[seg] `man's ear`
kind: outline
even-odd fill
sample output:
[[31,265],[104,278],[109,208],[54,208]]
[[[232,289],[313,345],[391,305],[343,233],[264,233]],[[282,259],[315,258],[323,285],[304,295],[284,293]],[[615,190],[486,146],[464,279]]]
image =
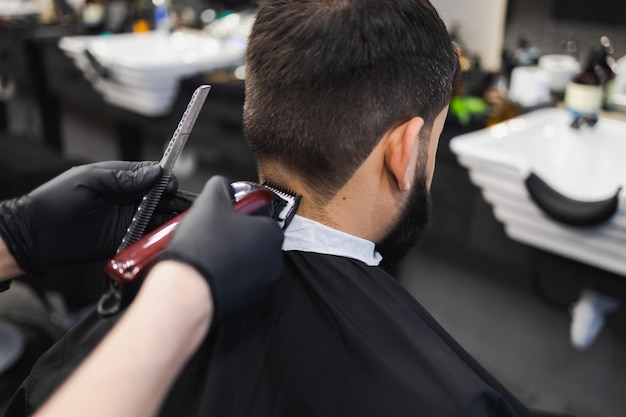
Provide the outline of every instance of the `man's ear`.
[[414,179],[418,155],[418,142],[419,134],[424,124],[424,120],[419,117],[415,117],[405,122],[396,126],[387,132],[386,138],[385,159],[385,165],[387,169],[393,177],[399,190],[406,191],[410,190]]

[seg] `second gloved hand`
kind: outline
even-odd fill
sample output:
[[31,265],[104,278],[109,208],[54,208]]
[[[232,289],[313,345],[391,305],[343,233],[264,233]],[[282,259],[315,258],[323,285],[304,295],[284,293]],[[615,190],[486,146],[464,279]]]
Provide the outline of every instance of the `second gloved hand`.
[[168,246],[162,254],[159,260],[178,260],[189,264],[196,268],[209,283],[214,300],[215,316],[214,322],[243,307],[251,301],[260,298],[278,278],[282,268],[282,253],[281,248],[284,236],[279,226],[268,217],[243,215],[235,210],[232,203],[233,191],[228,181],[222,177],[213,177],[207,184],[177,228]]
[[[155,162],[135,162],[111,161],[80,166],[71,169],[39,187],[27,195],[0,203],[0,235],[21,268],[28,272],[41,272],[58,267],[106,259],[113,255],[134,215],[141,198],[156,184],[162,173],[161,167]],[[176,181],[171,181],[166,192],[171,196],[177,187]]]

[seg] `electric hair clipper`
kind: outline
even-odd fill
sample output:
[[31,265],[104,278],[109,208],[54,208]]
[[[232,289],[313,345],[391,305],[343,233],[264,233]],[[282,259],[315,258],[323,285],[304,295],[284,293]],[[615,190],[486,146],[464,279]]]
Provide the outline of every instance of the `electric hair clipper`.
[[[155,261],[168,244],[176,228],[188,211],[185,211],[131,245],[116,254],[105,266],[105,271],[109,277],[120,283],[129,283],[142,276]],[[250,182],[241,181],[230,184],[234,192],[233,205],[236,210],[244,214],[257,214],[265,209],[267,214],[285,229],[295,214],[301,197],[297,194],[269,183],[262,185]]]

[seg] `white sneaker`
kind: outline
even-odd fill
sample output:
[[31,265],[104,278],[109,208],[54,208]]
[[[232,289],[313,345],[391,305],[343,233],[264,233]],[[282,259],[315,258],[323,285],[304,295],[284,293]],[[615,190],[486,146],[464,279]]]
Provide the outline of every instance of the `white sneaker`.
[[584,350],[590,347],[597,337],[604,325],[606,314],[616,311],[619,306],[619,300],[589,289],[584,289],[580,298],[574,306],[572,310],[572,319],[570,331],[571,345],[578,350]]

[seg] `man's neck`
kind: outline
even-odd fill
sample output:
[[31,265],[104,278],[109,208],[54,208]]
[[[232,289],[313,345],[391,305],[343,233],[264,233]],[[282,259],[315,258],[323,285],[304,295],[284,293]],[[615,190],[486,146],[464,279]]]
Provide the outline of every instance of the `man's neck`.
[[371,168],[366,161],[355,173],[352,177],[330,200],[321,198],[310,187],[307,183],[301,180],[291,172],[282,169],[259,169],[261,181],[267,180],[293,191],[303,195],[297,213],[301,216],[354,236],[374,242],[380,242],[384,237],[387,229],[393,221],[396,210],[395,201],[389,197],[385,178],[371,178]]

